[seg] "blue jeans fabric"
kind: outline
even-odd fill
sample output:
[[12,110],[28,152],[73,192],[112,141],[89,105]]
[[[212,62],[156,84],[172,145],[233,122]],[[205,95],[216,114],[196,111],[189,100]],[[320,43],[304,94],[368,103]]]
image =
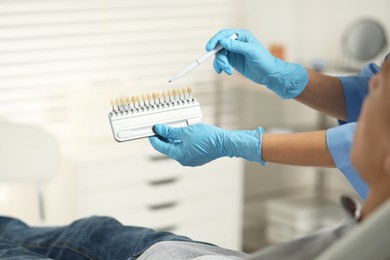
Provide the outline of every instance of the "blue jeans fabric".
[[91,217],[78,220],[66,226],[60,227],[31,227],[19,220],[13,218],[0,216],[0,259],[12,260],[31,259],[54,259],[89,260],[112,259],[116,260],[125,259],[135,259],[154,243],[161,241],[193,241],[187,237],[175,235],[168,232],[158,232],[152,229],[132,226],[124,226],[115,219],[107,217]]

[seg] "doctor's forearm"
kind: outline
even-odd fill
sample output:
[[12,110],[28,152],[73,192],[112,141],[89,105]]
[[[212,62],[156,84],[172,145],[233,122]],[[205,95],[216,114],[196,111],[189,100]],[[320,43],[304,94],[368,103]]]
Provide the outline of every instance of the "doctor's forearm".
[[267,162],[274,163],[291,165],[304,166],[333,167],[336,167],[327,147],[326,138],[326,131],[315,131],[313,132],[286,134],[264,134],[262,140],[262,159]]
[[346,107],[344,94],[342,86],[340,80],[336,77],[329,76],[307,69],[307,72],[309,76],[309,81],[306,87],[302,93],[294,99],[314,109],[322,112],[336,118],[344,120],[346,119]]

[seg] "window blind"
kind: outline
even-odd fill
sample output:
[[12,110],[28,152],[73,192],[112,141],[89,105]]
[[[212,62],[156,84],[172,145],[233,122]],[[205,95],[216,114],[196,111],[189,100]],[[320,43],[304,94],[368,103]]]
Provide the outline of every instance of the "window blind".
[[[40,125],[67,123],[69,104],[68,100],[69,93],[75,86],[88,85],[98,82],[110,82],[114,85],[116,80],[133,83],[142,82],[142,89],[132,90],[135,94],[154,89],[169,88],[166,84],[170,77],[204,52],[204,45],[208,38],[222,28],[237,27],[239,16],[239,2],[231,0],[168,0],[164,1],[152,0],[137,1],[119,0],[0,0],[0,117],[19,122],[35,123]],[[192,86],[193,90],[202,101],[202,107],[208,122],[214,122],[216,100],[222,101],[216,97],[216,75],[212,69],[211,58],[209,64],[201,66],[173,85],[180,87]]]

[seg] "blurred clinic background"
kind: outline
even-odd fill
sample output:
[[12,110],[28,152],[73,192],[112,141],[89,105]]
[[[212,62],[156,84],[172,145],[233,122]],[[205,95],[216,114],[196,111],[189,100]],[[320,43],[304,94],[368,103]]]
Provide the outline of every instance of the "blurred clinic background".
[[284,166],[269,164],[265,167],[238,159],[223,158],[197,168],[184,167],[154,151],[146,139],[120,143],[114,141],[107,116],[111,109],[110,101],[116,98],[191,86],[195,97],[199,100],[206,122],[227,129],[252,129],[262,125],[267,131],[292,132],[330,128],[337,124],[336,120],[328,118],[293,101],[282,100],[262,86],[253,84],[236,73],[232,76],[219,75],[214,72],[211,59],[184,77],[168,85],[170,77],[202,54],[207,40],[222,28],[247,28],[278,57],[333,75],[355,74],[364,63],[381,61],[388,48],[387,43],[390,31],[390,2],[386,0],[245,0],[241,1],[227,0],[147,0],[141,1],[109,0],[0,0],[0,140],[0,214],[14,216],[34,225],[64,225],[78,218],[93,215],[108,215],[117,218],[124,224],[146,226],[170,231],[230,248],[249,252],[268,245],[282,242],[335,223],[340,219],[337,203],[338,195],[346,193],[359,199],[340,172],[334,169]]

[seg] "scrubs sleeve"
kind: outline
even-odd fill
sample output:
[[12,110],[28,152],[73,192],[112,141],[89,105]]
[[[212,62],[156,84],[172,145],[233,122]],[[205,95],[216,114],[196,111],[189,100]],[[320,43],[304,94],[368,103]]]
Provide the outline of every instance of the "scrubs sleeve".
[[374,76],[381,69],[375,64],[372,63],[365,66],[361,71],[359,75],[355,76],[349,76],[339,77],[342,85],[346,103],[347,115],[347,122],[356,122],[359,116],[362,104],[364,99],[368,93],[369,82],[372,76]]
[[352,146],[354,132],[355,132],[356,123],[349,123],[327,130],[326,137],[327,145],[332,158],[335,163],[337,168],[341,171],[351,184],[355,190],[363,200],[366,200],[368,191],[368,186],[361,178],[353,166],[350,159],[350,154]]

